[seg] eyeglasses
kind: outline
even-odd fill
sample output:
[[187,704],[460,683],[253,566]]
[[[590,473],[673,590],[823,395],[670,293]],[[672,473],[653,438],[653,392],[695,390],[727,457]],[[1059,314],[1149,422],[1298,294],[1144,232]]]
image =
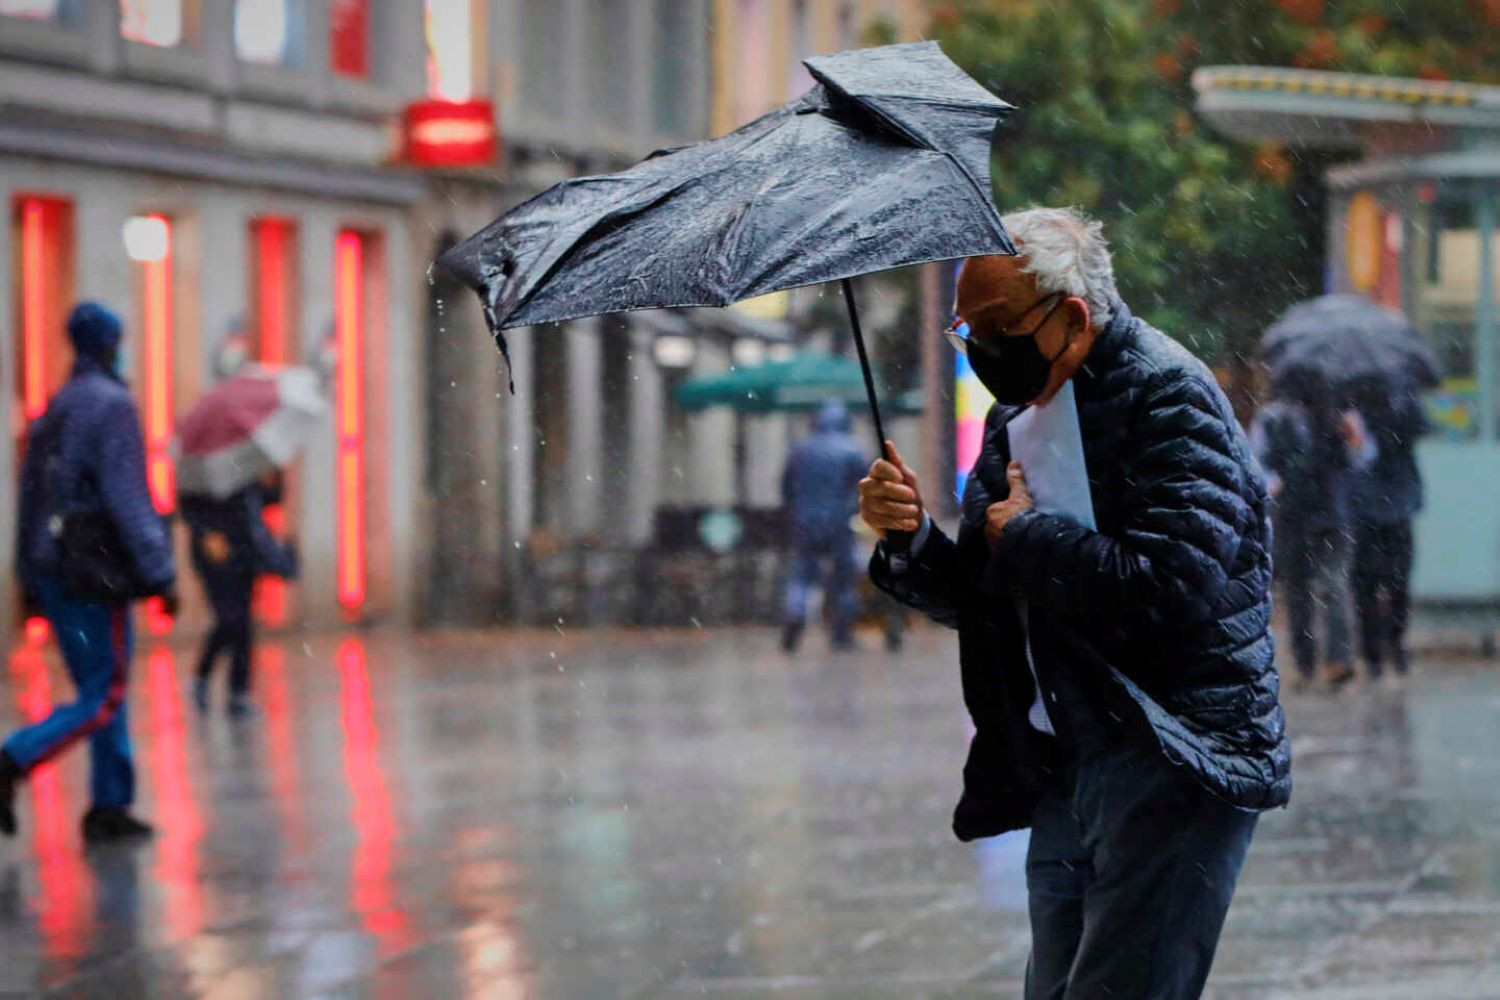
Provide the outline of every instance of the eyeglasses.
[[[1012,332],[1011,328],[1004,326],[986,326],[986,339],[1025,336],[1034,336],[1046,324],[1053,314],[1068,297],[1065,292],[1055,292],[1043,296],[1031,305],[1018,319],[1023,319],[1043,303],[1051,299],[1057,299],[1036,324],[1024,334]],[[969,323],[961,317],[956,317],[953,322],[943,333],[957,352],[967,356],[969,349],[969,342],[972,332]]]

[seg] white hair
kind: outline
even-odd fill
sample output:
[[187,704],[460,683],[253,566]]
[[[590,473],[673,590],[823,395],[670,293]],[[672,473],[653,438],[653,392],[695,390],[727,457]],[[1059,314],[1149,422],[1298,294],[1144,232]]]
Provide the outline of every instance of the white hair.
[[1118,298],[1110,252],[1104,236],[1102,223],[1073,208],[1032,207],[1003,216],[1003,223],[1026,262],[1021,272],[1033,274],[1038,288],[1043,294],[1060,293],[1083,299],[1089,307],[1091,325],[1101,329],[1113,316],[1113,307]]

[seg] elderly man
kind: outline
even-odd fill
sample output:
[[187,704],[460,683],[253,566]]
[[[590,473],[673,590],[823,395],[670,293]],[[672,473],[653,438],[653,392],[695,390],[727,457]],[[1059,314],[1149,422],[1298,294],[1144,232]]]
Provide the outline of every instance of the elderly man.
[[[1031,209],[1005,218],[1020,255],[968,260],[958,282],[955,328],[977,374],[999,401],[989,414],[981,456],[969,477],[956,541],[928,520],[917,479],[892,447],[859,485],[861,517],[882,537],[870,566],[877,586],[959,632],[963,693],[976,728],[953,828],[963,841],[1031,827],[1027,871],[1033,939],[1027,997],[1194,997],[1202,990],[1259,811],[1286,804],[1290,794],[1289,757],[1270,633],[1268,501],[1245,438],[1211,373],[1187,351],[1130,313],[1117,294],[1101,225],[1070,209]],[[1006,424],[1029,404],[1047,404],[1072,379],[1096,530],[1034,507],[1023,468],[1011,461]]]

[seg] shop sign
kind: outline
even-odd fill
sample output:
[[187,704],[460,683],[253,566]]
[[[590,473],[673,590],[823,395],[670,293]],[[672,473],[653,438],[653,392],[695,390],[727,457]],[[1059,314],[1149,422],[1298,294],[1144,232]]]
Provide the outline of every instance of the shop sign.
[[404,159],[411,164],[424,167],[458,167],[487,165],[495,161],[498,144],[498,134],[492,102],[485,100],[458,101],[422,100],[408,105],[404,117]]

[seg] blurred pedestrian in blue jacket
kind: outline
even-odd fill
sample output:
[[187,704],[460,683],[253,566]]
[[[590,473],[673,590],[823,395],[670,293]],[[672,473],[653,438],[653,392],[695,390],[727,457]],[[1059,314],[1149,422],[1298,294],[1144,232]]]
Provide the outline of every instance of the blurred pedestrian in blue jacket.
[[215,624],[206,639],[199,661],[195,686],[195,700],[200,710],[208,709],[210,680],[217,659],[227,651],[231,658],[229,714],[242,717],[250,711],[251,661],[253,645],[252,603],[255,580],[266,573],[290,579],[297,575],[298,563],[294,545],[274,539],[264,520],[264,507],[280,502],[283,474],[275,469],[226,499],[184,495],[180,503],[181,513],[190,530],[193,565],[207,593],[215,615]]
[[133,638],[128,599],[83,599],[63,579],[63,545],[68,525],[87,519],[104,522],[119,544],[135,593],[162,595],[170,612],[176,612],[175,571],[167,522],[155,512],[147,486],[143,440],[137,410],[116,369],[122,326],[117,315],[97,303],[83,302],[70,313],[66,328],[77,357],[72,375],[30,430],[20,485],[17,551],[17,576],[29,607],[38,608],[50,621],[79,696],[75,702],[57,707],[46,719],[13,733],[0,750],[0,832],[15,833],[14,790],[29,771],[87,735],[92,765],[92,804],[82,823],[87,841],[113,840],[148,835],[152,829],[129,814],[134,798],[134,776],[125,701]]
[[857,609],[852,521],[856,511],[855,488],[864,475],[866,459],[853,437],[849,414],[841,402],[829,401],[816,416],[812,433],[799,442],[789,455],[782,479],[782,501],[790,519],[793,554],[784,610],[783,648],[789,653],[797,647],[806,623],[807,604],[813,587],[824,580],[825,598],[832,610],[832,638],[835,649],[852,648],[852,627]]

